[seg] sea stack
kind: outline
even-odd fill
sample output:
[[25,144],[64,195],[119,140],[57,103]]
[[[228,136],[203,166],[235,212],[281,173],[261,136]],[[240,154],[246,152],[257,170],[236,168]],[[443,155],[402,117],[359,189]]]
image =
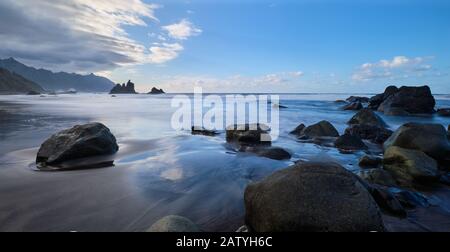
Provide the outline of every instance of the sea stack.
[[166,93],[162,90],[164,89],[159,89],[155,87],[154,86],[148,94],[163,94]]
[[110,92],[110,94],[137,94],[137,92],[135,90],[135,84],[129,80],[127,83],[128,84],[117,84]]

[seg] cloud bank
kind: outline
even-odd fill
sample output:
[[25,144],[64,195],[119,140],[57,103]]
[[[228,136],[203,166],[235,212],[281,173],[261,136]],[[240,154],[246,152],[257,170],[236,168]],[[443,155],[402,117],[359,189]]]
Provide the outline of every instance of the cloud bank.
[[[151,25],[159,26],[160,24],[155,12],[160,6],[153,4],[147,4],[140,0],[98,0],[94,1],[86,0],[1,0],[0,5],[0,39],[2,43],[0,50],[0,57],[6,57],[13,56],[27,63],[56,70],[82,72],[86,71],[95,72],[108,71],[120,66],[146,63],[159,64],[172,60],[184,49],[181,43],[175,41],[148,46],[131,38],[123,28],[127,26],[138,26],[145,27]],[[184,40],[191,36],[200,34],[201,30],[185,19],[181,23],[165,26],[164,30],[169,36],[180,40]]]

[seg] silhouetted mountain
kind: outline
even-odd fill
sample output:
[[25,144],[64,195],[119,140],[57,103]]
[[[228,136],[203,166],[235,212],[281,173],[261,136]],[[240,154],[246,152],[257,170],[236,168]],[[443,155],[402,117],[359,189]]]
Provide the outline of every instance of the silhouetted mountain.
[[133,83],[129,80],[127,84],[117,84],[110,92],[110,94],[137,94],[136,90],[135,92],[135,87],[134,83]]
[[0,94],[21,94],[30,93],[37,94],[45,91],[37,84],[33,82],[28,80],[17,74],[9,71],[3,68],[0,68]]
[[47,91],[65,91],[72,89],[83,92],[107,92],[114,86],[113,82],[106,78],[97,76],[93,74],[87,75],[83,75],[72,73],[61,72],[55,73],[51,71],[43,69],[36,69],[36,68],[27,66],[19,62],[12,58],[0,60],[0,68],[4,68],[12,72],[19,74],[25,78],[38,84]]

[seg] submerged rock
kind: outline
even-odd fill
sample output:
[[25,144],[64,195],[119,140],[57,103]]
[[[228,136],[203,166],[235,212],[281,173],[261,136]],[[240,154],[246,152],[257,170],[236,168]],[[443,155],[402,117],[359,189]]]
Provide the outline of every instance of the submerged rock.
[[245,219],[246,223],[252,231],[261,232],[326,231],[332,232],[349,231],[357,232],[384,231],[384,226],[379,209],[370,194],[354,175],[338,164],[322,163],[308,163],[304,162],[276,172],[262,181],[248,185],[245,191],[244,198],[246,210]]
[[338,131],[336,129],[330,122],[326,121],[321,121],[321,122],[311,125],[303,129],[299,135],[300,138],[306,139],[310,139],[324,137],[338,137],[339,135]]
[[385,169],[391,173],[399,184],[406,186],[414,186],[414,183],[425,183],[438,181],[439,175],[437,162],[433,159],[421,151],[406,149],[395,146],[391,146],[385,151],[383,163]]
[[193,126],[192,125],[191,130],[192,135],[196,135],[213,136],[220,134],[214,130],[208,130],[203,127],[199,126]]
[[430,89],[428,86],[415,87],[411,87],[403,86],[398,91],[384,99],[382,103],[378,106],[378,111],[382,112],[386,112],[394,108],[401,109],[406,112],[410,114],[427,114],[434,113],[435,101]]
[[271,139],[269,130],[270,130],[268,126],[261,124],[246,124],[244,125],[236,125],[228,126],[226,130],[226,142],[233,143],[241,145],[271,145]]
[[362,109],[351,118],[348,122],[348,124],[352,125],[357,124],[362,124],[375,126],[382,127],[382,128],[386,127],[386,124],[381,117],[376,114],[376,113],[369,109]]
[[380,126],[365,124],[354,124],[350,126],[345,130],[345,134],[354,135],[359,137],[362,139],[369,140],[373,142],[378,144],[382,144],[392,135],[393,131],[390,130]]
[[445,128],[439,124],[430,124],[408,123],[398,128],[384,144],[384,149],[387,149],[392,146],[396,146],[407,149],[419,150],[425,153],[429,156],[439,161],[446,162],[450,161],[450,145]]
[[437,112],[438,115],[444,117],[450,117],[450,108],[440,108],[442,109],[438,109]]
[[364,155],[364,156],[360,158],[359,162],[359,166],[363,168],[377,168],[381,166],[382,164],[382,160],[384,160],[380,157],[368,155]]
[[339,149],[352,151],[353,150],[367,150],[368,148],[366,144],[359,137],[354,135],[345,134],[338,137],[335,142],[335,146]]
[[359,110],[363,109],[363,104],[362,106],[361,102],[354,102],[349,104],[348,104],[342,107],[343,110]]
[[261,146],[244,146],[238,151],[254,153],[259,156],[264,157],[271,159],[278,160],[287,160],[291,158],[291,154],[287,151],[284,149],[279,147]]
[[37,155],[36,162],[39,168],[42,168],[47,166],[58,167],[63,163],[67,161],[71,161],[83,158],[96,156],[113,154],[117,152],[119,148],[116,142],[116,139],[107,127],[100,123],[92,123],[88,124],[74,126],[73,128],[65,130],[53,135],[42,144]]
[[196,225],[190,220],[184,217],[174,215],[170,215],[163,218],[158,221],[151,226],[147,231],[148,232],[201,232],[200,228]]

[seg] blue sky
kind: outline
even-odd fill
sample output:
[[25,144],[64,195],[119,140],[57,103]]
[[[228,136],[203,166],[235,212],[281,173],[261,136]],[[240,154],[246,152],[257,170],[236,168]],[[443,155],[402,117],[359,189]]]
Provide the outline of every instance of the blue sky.
[[[430,85],[434,93],[450,93],[450,21],[450,4],[445,1],[374,1],[166,1],[146,1],[134,0],[131,7],[124,12],[118,1],[117,8],[104,10],[112,7],[96,3],[89,7],[103,14],[112,12],[135,17],[133,20],[115,20],[107,15],[102,20],[111,20],[113,27],[123,30],[103,34],[118,38],[140,48],[137,52],[122,48],[103,46],[96,51],[93,47],[88,48],[96,58],[83,57],[57,66],[49,62],[40,62],[21,51],[19,55],[7,55],[18,57],[27,62],[53,69],[82,72],[94,72],[107,76],[117,83],[132,79],[142,92],[154,86],[159,86],[170,92],[191,92],[194,85],[202,86],[206,92],[381,92],[387,84],[404,85]],[[89,34],[97,35],[103,27],[99,25],[98,29],[88,30]],[[72,0],[85,5],[84,0]],[[77,32],[80,27],[69,27]],[[46,21],[58,20],[57,16]],[[0,56],[7,56],[5,52],[0,52]],[[37,10],[48,7],[36,6]],[[98,44],[96,39],[89,44]],[[108,31],[111,26],[105,25]],[[80,48],[84,46],[80,40]]]

